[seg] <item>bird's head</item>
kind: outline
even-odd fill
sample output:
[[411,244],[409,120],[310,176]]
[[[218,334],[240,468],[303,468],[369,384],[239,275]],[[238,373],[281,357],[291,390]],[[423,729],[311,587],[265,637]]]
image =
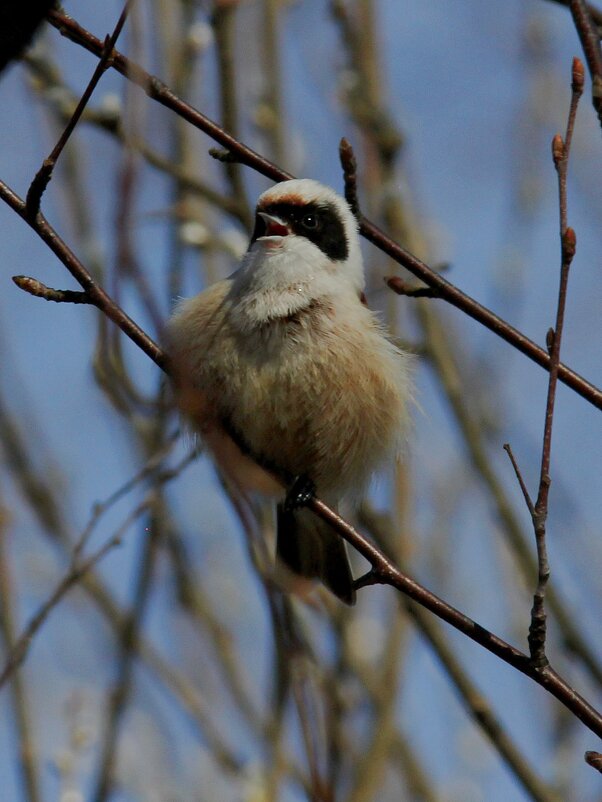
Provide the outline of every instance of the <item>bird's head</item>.
[[233,305],[233,315],[242,330],[258,325],[263,326],[267,321],[288,317],[303,309],[315,307],[315,301],[326,300],[330,306],[336,300],[342,303],[363,297],[364,277],[357,222],[346,201],[329,188],[312,179],[283,181],[263,193],[258,199],[254,232],[240,270],[235,273],[229,297]]
[[330,188],[310,179],[298,179],[279,183],[262,194],[257,201],[255,227],[249,248],[250,252],[264,257],[274,264],[286,265],[286,272],[297,272],[299,279],[315,279],[318,284],[329,283],[329,277],[336,283],[332,286],[351,285],[359,294],[364,288],[364,277],[357,222],[347,202]]

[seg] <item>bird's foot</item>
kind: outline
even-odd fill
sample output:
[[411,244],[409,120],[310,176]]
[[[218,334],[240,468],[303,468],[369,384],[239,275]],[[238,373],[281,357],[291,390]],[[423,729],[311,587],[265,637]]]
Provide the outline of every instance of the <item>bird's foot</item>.
[[290,512],[296,509],[306,506],[311,499],[315,496],[316,488],[312,480],[306,474],[302,474],[294,477],[292,482],[287,491],[284,503],[284,511]]

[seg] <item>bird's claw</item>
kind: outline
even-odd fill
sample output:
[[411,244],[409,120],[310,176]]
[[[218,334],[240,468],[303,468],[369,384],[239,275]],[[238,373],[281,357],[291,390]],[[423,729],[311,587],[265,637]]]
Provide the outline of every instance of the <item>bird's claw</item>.
[[306,506],[311,499],[315,496],[316,488],[312,480],[306,474],[302,474],[294,477],[293,481],[287,491],[284,503],[284,508],[286,512],[290,512],[296,509]]

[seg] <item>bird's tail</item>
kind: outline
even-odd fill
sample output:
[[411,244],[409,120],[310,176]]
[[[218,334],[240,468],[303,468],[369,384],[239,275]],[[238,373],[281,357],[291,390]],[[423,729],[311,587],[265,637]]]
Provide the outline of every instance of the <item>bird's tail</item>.
[[307,509],[285,510],[283,504],[277,506],[277,556],[293,573],[309,579],[317,578],[346,604],[353,605],[356,599],[351,570],[344,540],[333,531],[330,526]]

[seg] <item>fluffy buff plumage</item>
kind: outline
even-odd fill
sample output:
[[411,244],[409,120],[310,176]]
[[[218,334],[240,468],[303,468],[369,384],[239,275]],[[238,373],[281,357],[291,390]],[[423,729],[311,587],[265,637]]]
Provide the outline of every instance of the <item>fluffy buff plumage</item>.
[[[259,197],[258,210],[278,211],[273,235],[260,227],[240,268],[232,277],[179,304],[169,324],[168,341],[179,404],[214,453],[220,468],[241,488],[283,493],[232,441],[229,433],[235,432],[243,439],[249,453],[293,475],[305,474],[314,481],[318,495],[334,506],[344,498],[356,497],[383,460],[398,454],[404,438],[411,384],[408,357],[389,341],[377,319],[362,302],[363,270],[356,223],[345,201],[329,189],[311,180],[283,182]],[[320,237],[331,236],[338,224],[345,239],[345,259],[332,259]],[[317,221],[304,214],[306,209],[314,210]],[[313,566],[314,574],[324,578],[320,567]]]

